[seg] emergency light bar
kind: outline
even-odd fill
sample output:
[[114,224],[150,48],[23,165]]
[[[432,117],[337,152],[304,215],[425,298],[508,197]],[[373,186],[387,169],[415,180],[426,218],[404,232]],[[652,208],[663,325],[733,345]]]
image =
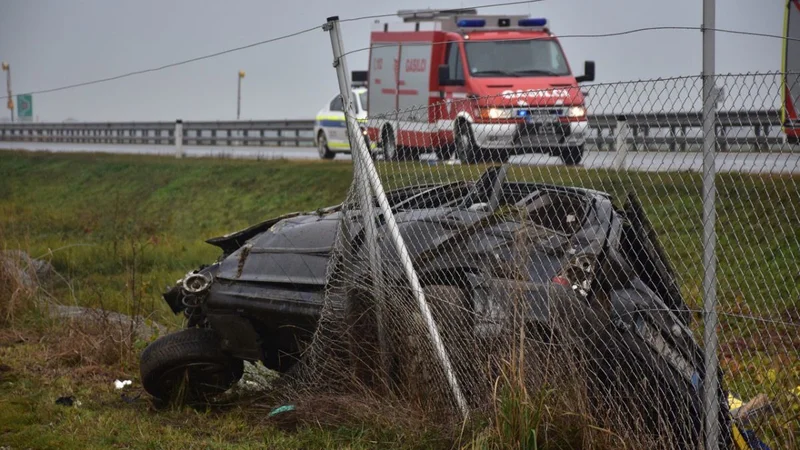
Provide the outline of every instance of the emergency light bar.
[[518,21],[518,26],[531,27],[543,27],[547,25],[547,19],[543,18],[529,18],[527,19],[522,19]]
[[457,26],[461,28],[467,28],[484,27],[486,24],[486,20],[482,19],[462,19],[457,22]]
[[[489,25],[487,28],[487,19],[483,18],[466,18],[457,20],[455,25],[459,28],[483,28],[495,30],[502,29],[512,29],[517,28],[512,26],[512,19],[508,17],[495,17],[489,17],[496,20],[496,25]],[[544,29],[547,25],[547,18],[524,18],[524,17],[517,20],[517,27],[536,28],[540,28]]]

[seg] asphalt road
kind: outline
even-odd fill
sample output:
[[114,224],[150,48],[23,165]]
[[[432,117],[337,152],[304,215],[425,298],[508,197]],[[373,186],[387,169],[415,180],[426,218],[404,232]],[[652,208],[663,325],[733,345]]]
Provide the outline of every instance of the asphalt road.
[[[731,152],[716,154],[716,168],[718,172],[737,172],[767,174],[800,174],[800,152],[776,152],[766,153]],[[185,146],[186,155],[190,157],[224,157],[254,159],[319,159],[315,148],[278,147],[231,147]],[[66,144],[0,142],[0,149],[13,149],[35,151],[131,154],[166,155],[174,155],[174,149],[169,146],[138,145]],[[695,152],[680,153],[666,152],[632,152],[627,154],[626,165],[628,170],[663,172],[670,171],[702,171],[702,154]],[[539,166],[554,166],[562,164],[560,159],[544,155],[529,154],[511,157],[510,163]],[[607,168],[612,166],[614,154],[609,152],[588,151],[581,166],[587,168]],[[434,155],[426,154],[420,159],[432,163],[438,163]],[[335,160],[351,160],[350,155],[338,154]]]

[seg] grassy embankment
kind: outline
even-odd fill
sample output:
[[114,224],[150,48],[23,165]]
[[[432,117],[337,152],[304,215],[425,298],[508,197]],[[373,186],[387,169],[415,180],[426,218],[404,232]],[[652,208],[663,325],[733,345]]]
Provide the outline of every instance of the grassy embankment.
[[[314,209],[340,202],[348,189],[352,172],[349,163],[175,159],[135,156],[23,154],[5,152],[0,159],[0,248],[19,248],[51,262],[68,283],[57,282],[51,292],[62,303],[105,308],[129,314],[139,313],[174,330],[182,323],[159,298],[163,288],[193,268],[216,258],[219,250],[203,242],[206,238],[226,233],[284,212]],[[112,380],[125,377],[138,381],[137,355],[146,341],[99,343],[86,330],[65,330],[30,311],[21,310],[0,320],[0,376],[0,442],[16,447],[104,447],[116,444],[161,447],[245,445],[263,443],[284,449],[347,445],[369,448],[378,444],[411,447],[439,444],[423,430],[371,426],[330,429],[306,428],[298,433],[284,433],[262,425],[264,413],[236,407],[207,413],[188,410],[153,412],[144,402],[124,403],[113,391]],[[784,393],[799,383],[797,326],[779,326],[775,321],[798,323],[799,313],[797,280],[800,233],[800,183],[795,177],[719,175],[719,261],[723,362],[730,385],[747,398],[762,390],[770,394]],[[678,273],[684,294],[693,309],[701,309],[701,177],[688,173],[642,174],[551,167],[515,169],[513,176],[549,182],[579,185],[609,191],[620,200],[628,190],[636,190]],[[480,167],[406,165],[387,173],[388,185],[406,184],[410,180],[439,180],[478,175]],[[83,404],[75,410],[53,404],[56,396],[73,393]],[[738,316],[769,318],[773,323],[743,319]]]

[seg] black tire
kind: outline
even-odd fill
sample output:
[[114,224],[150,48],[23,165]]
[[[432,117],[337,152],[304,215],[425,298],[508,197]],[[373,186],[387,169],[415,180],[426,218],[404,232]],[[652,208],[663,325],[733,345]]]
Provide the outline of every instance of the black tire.
[[388,128],[383,129],[381,144],[383,151],[384,160],[389,161],[394,161],[399,160],[400,156],[400,149],[397,147],[393,131]]
[[470,125],[465,122],[459,122],[456,126],[454,134],[455,140],[455,151],[458,158],[465,164],[473,164],[481,161],[481,150],[478,146],[474,138]]
[[560,157],[565,164],[566,165],[571,166],[580,164],[582,160],[584,152],[584,146],[577,146],[575,147],[568,147],[561,150]]
[[209,329],[189,328],[160,338],[148,346],[142,353],[140,359],[140,371],[143,386],[148,393],[159,400],[172,400],[182,396],[182,400],[191,402],[208,400],[215,395],[225,392],[243,376],[243,361],[232,357],[222,350],[217,332]]
[[393,132],[388,128],[383,131],[382,143],[384,158],[387,161],[404,161],[418,159],[418,151],[415,149],[396,145],[396,139]]
[[317,142],[318,152],[321,159],[325,159],[329,160],[334,158],[336,156],[335,152],[331,152],[327,144],[327,139],[323,131],[318,134]]

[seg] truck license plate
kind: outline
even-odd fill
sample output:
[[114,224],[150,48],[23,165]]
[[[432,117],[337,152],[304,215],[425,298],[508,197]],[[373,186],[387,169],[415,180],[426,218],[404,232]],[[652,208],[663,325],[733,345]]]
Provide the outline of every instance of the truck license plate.
[[543,122],[541,117],[538,118],[534,117],[526,117],[526,123],[531,127],[533,132],[537,135],[546,134],[553,134],[554,130],[553,123],[548,121]]

